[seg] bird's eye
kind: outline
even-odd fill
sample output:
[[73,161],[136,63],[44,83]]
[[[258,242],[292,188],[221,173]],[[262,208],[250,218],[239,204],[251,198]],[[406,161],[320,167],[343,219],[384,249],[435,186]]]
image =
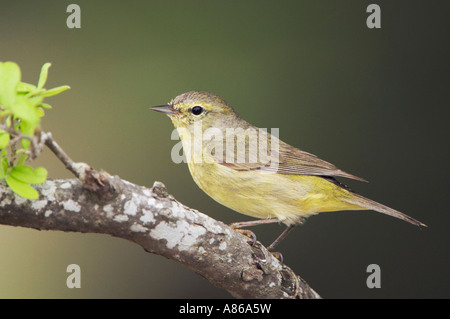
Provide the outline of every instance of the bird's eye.
[[201,106],[194,106],[191,110],[192,114],[196,115],[200,115],[204,110]]

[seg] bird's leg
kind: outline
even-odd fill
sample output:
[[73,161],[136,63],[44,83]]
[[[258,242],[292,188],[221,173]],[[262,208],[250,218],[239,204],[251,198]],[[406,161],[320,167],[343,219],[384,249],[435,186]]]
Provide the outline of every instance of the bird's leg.
[[291,225],[289,225],[275,240],[267,249],[272,252],[273,252],[274,249],[297,225],[295,224]]
[[266,219],[262,219],[249,221],[241,222],[236,222],[229,225],[232,228],[236,230],[236,229],[240,229],[244,227],[248,227],[271,223],[279,222],[279,219],[277,218],[270,218]]
[[278,244],[295,228],[296,224],[292,224],[294,225],[289,225],[275,240],[271,245],[267,248],[269,252],[271,252],[274,257],[278,259],[282,264],[283,262],[283,257],[281,253],[279,252],[275,252],[273,251]]
[[246,236],[251,239],[250,245],[253,246],[256,242],[256,236],[252,231],[245,229],[240,229],[244,227],[249,227],[258,225],[270,223],[279,222],[280,221],[276,218],[268,218],[270,219],[265,219],[257,220],[242,222],[236,222],[229,225],[231,228],[240,233]]

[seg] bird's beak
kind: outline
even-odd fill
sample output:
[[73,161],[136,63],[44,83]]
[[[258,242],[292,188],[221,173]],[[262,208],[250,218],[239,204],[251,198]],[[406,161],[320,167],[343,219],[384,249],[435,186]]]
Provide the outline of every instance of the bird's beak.
[[172,105],[160,105],[162,106],[151,107],[150,109],[155,111],[165,113],[169,115],[173,115],[179,113],[178,111],[174,109]]

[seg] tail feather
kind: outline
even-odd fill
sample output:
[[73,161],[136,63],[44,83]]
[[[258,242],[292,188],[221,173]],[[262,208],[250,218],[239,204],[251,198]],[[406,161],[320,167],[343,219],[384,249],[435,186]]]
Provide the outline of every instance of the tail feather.
[[357,194],[352,194],[353,196],[345,201],[360,206],[364,208],[376,211],[405,221],[410,223],[414,225],[427,227],[427,225],[407,215],[389,207],[369,199],[364,197]]

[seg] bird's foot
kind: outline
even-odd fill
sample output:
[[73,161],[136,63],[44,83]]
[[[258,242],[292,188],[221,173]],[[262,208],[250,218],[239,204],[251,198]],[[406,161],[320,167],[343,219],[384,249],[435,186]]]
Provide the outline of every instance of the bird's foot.
[[256,236],[252,231],[245,229],[241,229],[237,227],[234,227],[232,223],[230,226],[230,227],[236,231],[249,238],[250,240],[248,242],[250,246],[254,246],[256,244],[257,240]]

